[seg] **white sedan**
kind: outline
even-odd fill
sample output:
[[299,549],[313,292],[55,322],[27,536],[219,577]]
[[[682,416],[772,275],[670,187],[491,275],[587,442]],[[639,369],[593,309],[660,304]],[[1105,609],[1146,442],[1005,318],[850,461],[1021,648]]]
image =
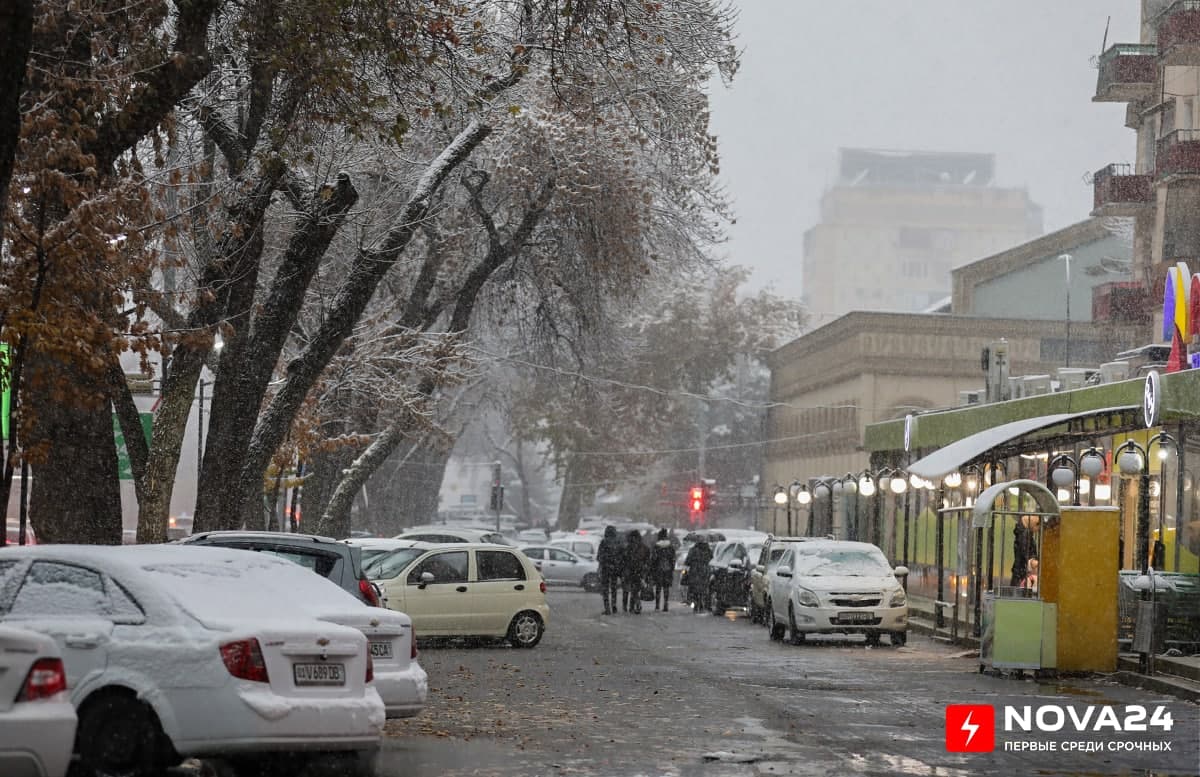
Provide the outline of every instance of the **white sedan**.
[[265,555],[206,547],[168,546],[103,547],[47,545],[6,551],[0,566],[0,621],[52,636],[63,652],[68,690],[78,714],[76,754],[84,771],[128,775],[153,775],[187,757],[223,757],[248,770],[263,762],[292,764],[297,772],[312,758],[338,758],[359,773],[371,773],[385,718],[384,705],[372,682],[373,668],[367,637],[357,629],[317,619],[273,590],[260,589],[260,578],[299,567]]
[[597,561],[583,557],[562,548],[542,545],[520,547],[521,552],[531,559],[548,585],[561,584],[579,586],[588,591],[600,591],[600,581]]
[[[244,566],[231,586],[241,590],[252,587],[268,607],[271,602],[289,601],[303,607],[314,617],[358,629],[367,637],[374,670],[374,685],[384,702],[388,718],[413,717],[424,708],[428,692],[427,676],[417,659],[416,636],[408,614],[379,607],[369,606],[326,578],[313,574],[295,563],[285,562],[280,564]],[[232,550],[235,559],[250,551]]]
[[892,645],[902,645],[906,642],[908,619],[906,595],[897,578],[908,573],[905,567],[892,568],[879,548],[869,543],[828,540],[816,540],[790,545],[769,578],[768,627],[771,640],[781,640],[787,633],[794,644],[803,642],[808,634],[825,633],[864,634],[868,644],[879,644],[882,634],[889,634]]
[[30,777],[64,777],[70,763],[76,728],[76,712],[66,692],[66,674],[57,644],[50,637],[26,630],[0,626],[0,775]]

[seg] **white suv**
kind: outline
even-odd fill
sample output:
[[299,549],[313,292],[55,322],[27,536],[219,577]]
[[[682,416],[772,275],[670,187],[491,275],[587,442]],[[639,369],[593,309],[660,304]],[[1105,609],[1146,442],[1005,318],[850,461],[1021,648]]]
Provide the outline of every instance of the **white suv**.
[[516,647],[529,648],[536,646],[542,637],[549,615],[545,594],[546,584],[530,559],[514,548],[489,544],[457,544],[401,549],[374,559],[365,571],[382,590],[385,606],[407,613],[412,619],[414,628],[421,637],[476,636],[506,638]]
[[869,543],[827,540],[816,540],[793,544],[786,550],[769,578],[769,594],[768,627],[771,639],[780,640],[788,633],[793,644],[803,642],[807,634],[822,633],[866,634],[868,644],[879,644],[881,635],[888,634],[893,645],[903,645],[906,641],[908,610],[905,593],[897,578],[908,573],[904,567],[892,568],[880,549]]

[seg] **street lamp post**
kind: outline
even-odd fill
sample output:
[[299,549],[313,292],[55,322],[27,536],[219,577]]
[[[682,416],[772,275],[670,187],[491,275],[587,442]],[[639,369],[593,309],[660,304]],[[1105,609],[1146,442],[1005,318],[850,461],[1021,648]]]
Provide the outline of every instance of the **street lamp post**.
[[1071,258],[1070,254],[1065,254],[1066,290],[1066,351],[1065,366],[1069,368],[1071,364],[1071,348],[1072,344],[1071,335],[1071,328],[1072,320],[1070,308],[1071,288],[1071,281],[1070,264]]
[[774,501],[777,506],[786,506],[786,517],[789,536],[792,522],[792,515],[791,500],[786,489],[780,485],[776,485],[774,495]]
[[1116,467],[1126,477],[1139,476],[1136,556],[1135,561],[1144,573],[1156,563],[1161,570],[1165,553],[1164,533],[1165,525],[1165,510],[1160,510],[1159,521],[1159,538],[1154,544],[1153,553],[1150,544],[1150,477],[1149,452],[1158,443],[1160,459],[1166,460],[1166,452],[1162,446],[1164,442],[1169,443],[1175,448],[1177,465],[1176,512],[1181,513],[1184,497],[1183,468],[1183,448],[1175,437],[1164,431],[1151,436],[1144,448],[1134,440],[1126,440],[1115,452]]
[[[1049,461],[1047,469],[1050,484],[1054,486],[1056,497],[1060,495],[1061,491],[1069,489],[1068,494],[1068,499],[1073,506],[1080,506],[1079,483],[1080,465],[1071,454],[1062,453],[1057,455]],[[1059,501],[1063,501],[1060,496]]]

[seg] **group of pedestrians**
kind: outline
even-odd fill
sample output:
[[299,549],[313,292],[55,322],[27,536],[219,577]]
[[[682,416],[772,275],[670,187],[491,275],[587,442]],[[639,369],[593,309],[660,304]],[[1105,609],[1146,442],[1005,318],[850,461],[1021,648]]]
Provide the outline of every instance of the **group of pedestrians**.
[[668,610],[676,553],[667,529],[661,529],[652,547],[648,547],[641,533],[631,529],[624,537],[620,536],[614,526],[607,526],[597,553],[605,615],[616,614],[618,603],[617,590],[621,590],[620,602],[621,612],[639,614],[642,610],[643,595],[653,589],[655,609],[664,611]]

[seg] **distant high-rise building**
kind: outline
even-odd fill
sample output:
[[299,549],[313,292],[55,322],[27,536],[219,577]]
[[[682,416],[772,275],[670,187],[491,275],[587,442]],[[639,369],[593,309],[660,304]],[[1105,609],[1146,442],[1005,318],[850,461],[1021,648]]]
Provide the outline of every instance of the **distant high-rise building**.
[[838,182],[821,198],[821,222],[804,234],[803,293],[813,326],[819,326],[853,310],[919,312],[937,305],[951,295],[950,270],[959,264],[998,252],[1042,234],[1042,212],[1023,189],[994,186],[994,157],[990,154],[840,149]]

